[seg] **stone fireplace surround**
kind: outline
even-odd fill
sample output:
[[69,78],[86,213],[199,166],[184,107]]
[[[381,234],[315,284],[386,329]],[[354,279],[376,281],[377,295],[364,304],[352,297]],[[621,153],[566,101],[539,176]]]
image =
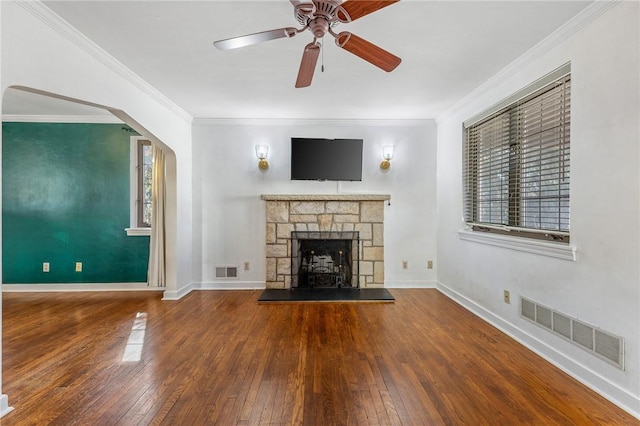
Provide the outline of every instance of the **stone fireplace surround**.
[[260,196],[266,203],[266,289],[291,289],[291,235],[292,231],[325,232],[344,232],[359,231],[360,243],[359,283],[361,288],[384,288],[384,203],[390,199],[390,195],[364,194],[304,195],[268,195],[264,194]]

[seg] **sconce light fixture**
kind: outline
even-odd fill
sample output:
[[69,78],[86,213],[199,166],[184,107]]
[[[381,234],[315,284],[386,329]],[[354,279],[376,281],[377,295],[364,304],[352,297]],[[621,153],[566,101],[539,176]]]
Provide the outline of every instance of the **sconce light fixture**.
[[268,169],[269,165],[267,159],[269,148],[267,145],[256,145],[255,148],[256,157],[259,159],[258,166],[260,170],[264,170]]
[[394,153],[394,145],[386,145],[382,147],[382,156],[383,160],[380,165],[381,170],[388,170],[390,167],[390,161],[393,157]]

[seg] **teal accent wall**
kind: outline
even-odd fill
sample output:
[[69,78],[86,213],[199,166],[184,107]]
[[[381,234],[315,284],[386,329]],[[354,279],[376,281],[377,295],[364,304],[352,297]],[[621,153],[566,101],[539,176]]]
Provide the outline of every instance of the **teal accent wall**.
[[[2,277],[4,283],[101,283],[146,282],[149,251],[149,237],[128,237],[124,229],[129,227],[130,165],[130,134],[119,124],[2,123]],[[50,273],[42,272],[42,262],[50,262]],[[83,262],[83,272],[75,272],[75,262]]]

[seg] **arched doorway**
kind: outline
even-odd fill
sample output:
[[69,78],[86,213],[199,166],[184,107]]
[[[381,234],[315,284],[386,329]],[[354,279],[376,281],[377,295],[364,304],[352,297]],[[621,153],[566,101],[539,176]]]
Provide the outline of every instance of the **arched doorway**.
[[[11,87],[5,90],[3,98],[3,121],[26,123],[38,123],[39,127],[46,123],[67,126],[81,123],[90,134],[105,126],[109,126],[117,131],[130,132],[126,138],[133,134],[142,136],[161,146],[166,153],[167,199],[167,224],[175,223],[176,199],[175,153],[165,144],[141,126],[132,118],[122,111],[59,95],[23,87]],[[40,176],[46,181],[40,193],[27,191],[26,197],[45,199],[58,192],[62,203],[77,198],[76,194],[85,194],[83,202],[70,208],[93,210],[100,204],[93,201],[101,198],[101,193],[107,190],[98,186],[89,188],[84,183],[91,181],[91,166],[84,164],[84,169],[72,184],[68,182],[70,170],[64,170],[65,182],[58,186],[52,176]],[[166,263],[166,290],[175,291],[176,286],[175,261],[175,229],[168,225]],[[41,272],[54,266],[41,255],[42,259],[31,259],[30,271],[31,277],[24,282],[33,282],[34,272]],[[50,282],[62,282],[66,280],[72,282],[82,282],[79,274],[70,274],[69,266],[65,265],[65,273]],[[77,261],[74,272],[85,272],[91,284],[91,279],[96,280],[95,271],[88,271],[82,266],[82,261]],[[84,231],[94,235],[87,235],[83,238],[100,241],[100,237],[95,235],[97,225],[86,225]],[[59,235],[51,237],[52,241],[63,239],[72,239],[72,235]],[[115,181],[129,180],[129,176],[121,176],[116,173],[116,177],[107,178]],[[64,139],[64,130],[55,127],[58,137]],[[74,152],[75,161],[83,161],[82,154]],[[74,211],[70,213],[74,228],[83,220],[73,221]],[[34,264],[41,264],[43,271],[33,271]],[[125,282],[128,280],[117,276],[111,282]],[[110,156],[112,152],[104,154],[94,152],[87,155]],[[69,241],[65,241],[68,245],[56,246],[67,251]],[[103,276],[98,278],[98,282],[109,282]],[[56,274],[39,275],[43,278],[49,278]],[[78,233],[83,233],[81,229],[76,231],[75,240],[79,238]],[[80,217],[84,217],[83,212],[79,211],[74,213]],[[130,246],[135,245],[140,246],[141,240],[134,244],[126,243]],[[71,256],[71,253],[63,253],[62,257]],[[56,244],[52,244],[51,251],[55,251]],[[100,264],[99,260],[94,259],[93,264]],[[120,263],[125,264],[125,259],[119,259]],[[96,126],[87,130],[86,126]],[[58,145],[66,143],[63,139]],[[54,209],[61,209],[58,204]],[[139,271],[136,277],[141,277]],[[99,160],[93,164],[100,164]],[[130,216],[128,210],[125,215]],[[117,232],[111,229],[111,233]],[[20,241],[25,242],[23,237]]]

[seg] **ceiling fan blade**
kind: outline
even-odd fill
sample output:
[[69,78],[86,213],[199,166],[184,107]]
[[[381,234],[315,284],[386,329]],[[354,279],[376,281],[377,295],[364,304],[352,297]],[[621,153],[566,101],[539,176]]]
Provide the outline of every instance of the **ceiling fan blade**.
[[256,44],[271,40],[282,38],[295,36],[298,32],[297,28],[289,27],[277,29],[255,33],[223,40],[215,41],[214,46],[221,50],[226,50],[238,48]]
[[392,71],[401,63],[401,59],[376,45],[368,41],[349,32],[341,32],[336,38],[336,44],[340,47],[382,69],[388,72]]
[[341,4],[342,8],[348,13],[351,21],[353,21],[399,1],[400,0],[348,0]]
[[316,66],[320,51],[320,44],[314,42],[306,45],[303,54],[297,78],[295,86],[296,88],[309,87],[311,84]]

